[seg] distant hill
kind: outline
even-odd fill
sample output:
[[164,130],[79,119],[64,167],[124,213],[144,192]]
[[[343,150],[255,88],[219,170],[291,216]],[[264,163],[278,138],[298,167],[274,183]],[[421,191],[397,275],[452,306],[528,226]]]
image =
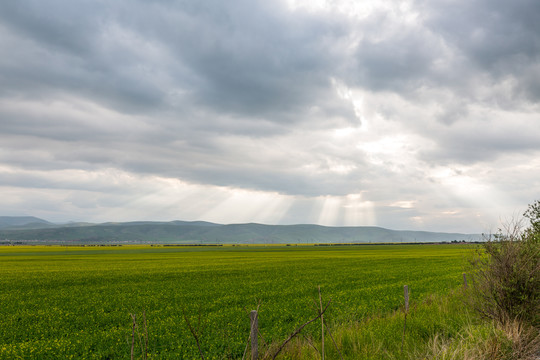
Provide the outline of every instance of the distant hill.
[[161,222],[152,222],[140,221],[138,222],[91,224],[72,224],[60,226],[45,222],[41,228],[0,228],[0,242],[60,243],[65,244],[117,244],[138,243],[161,244],[284,244],[288,243],[303,244],[348,243],[403,243],[426,242],[475,241],[480,240],[480,235],[470,234],[429,232],[419,231],[399,231],[376,227],[330,227],[315,225],[288,225],[234,224],[224,225],[200,221],[190,222],[183,221]]
[[0,216],[0,229],[12,229],[27,228],[25,229],[32,228],[41,228],[50,226],[54,226],[54,224],[42,219],[36,217],[30,216]]

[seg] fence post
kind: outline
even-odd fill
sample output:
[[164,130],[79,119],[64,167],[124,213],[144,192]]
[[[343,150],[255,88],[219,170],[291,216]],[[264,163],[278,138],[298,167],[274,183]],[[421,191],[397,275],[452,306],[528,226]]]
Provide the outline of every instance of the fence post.
[[251,358],[252,360],[256,360],[258,357],[258,315],[257,310],[252,310],[250,313],[251,333],[250,331],[251,345]]
[[468,285],[466,274],[467,273],[463,273],[463,280],[464,288],[467,289]]
[[406,321],[408,313],[409,307],[409,296],[408,285],[404,285],[404,294],[405,306],[404,323],[402,336],[401,351],[401,355],[403,354],[404,344],[405,335],[406,327]]
[[321,292],[320,285],[318,287],[320,305],[321,329],[322,338],[321,342],[322,354],[322,360],[326,359],[325,358],[324,341],[324,317],[322,311],[323,311],[322,302]]
[[404,291],[405,307],[405,311],[407,314],[409,307],[409,296],[408,285],[404,285]]

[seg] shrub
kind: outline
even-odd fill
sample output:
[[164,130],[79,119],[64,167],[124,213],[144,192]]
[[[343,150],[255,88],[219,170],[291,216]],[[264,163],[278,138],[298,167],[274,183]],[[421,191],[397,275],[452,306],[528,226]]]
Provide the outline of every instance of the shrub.
[[536,327],[540,327],[540,201],[535,201],[524,214],[530,221],[530,227],[522,232],[520,222],[515,222],[489,239],[483,246],[483,253],[476,257],[472,262],[474,269],[473,303],[476,310],[482,315],[502,323],[510,321],[522,321]]

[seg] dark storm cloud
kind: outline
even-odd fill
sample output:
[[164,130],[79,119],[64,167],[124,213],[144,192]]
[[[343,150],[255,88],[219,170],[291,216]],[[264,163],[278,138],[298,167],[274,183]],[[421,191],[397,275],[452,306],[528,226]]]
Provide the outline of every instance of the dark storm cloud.
[[10,50],[10,61],[3,64],[4,69],[2,76],[10,95],[45,98],[63,97],[67,94],[79,96],[125,112],[145,112],[164,105],[166,94],[158,80],[160,73],[153,70],[155,64],[149,63],[150,57],[145,53],[153,50],[151,46],[145,48],[143,39],[138,39],[135,33],[123,33],[121,25],[115,22],[115,14],[123,9],[117,4],[109,4],[87,1],[89,2],[66,3],[62,1],[53,1],[44,6],[37,2],[3,2],[0,6],[4,38]]
[[[336,114],[346,120],[353,114],[350,106],[336,97],[329,78],[340,71],[340,45],[347,34],[348,28],[339,22],[325,17],[303,14],[294,17],[279,3],[242,1],[231,3],[215,2],[211,6],[199,4],[177,9],[164,17],[164,22],[154,25],[152,34],[157,33],[166,42],[175,58],[179,59],[196,74],[198,82],[192,94],[195,103],[211,108],[215,111],[288,123],[302,121],[307,110],[315,104],[324,109],[325,116]],[[156,13],[161,14],[171,9],[160,10]]]
[[[346,33],[345,27],[336,21],[314,16],[294,17],[287,14],[280,4],[268,5],[264,2],[204,3],[116,3],[110,4],[89,2],[65,4],[61,1],[53,1],[45,7],[35,2],[4,2],[0,7],[4,24],[8,32],[33,50],[15,49],[12,55],[22,60],[23,64],[13,64],[5,79],[14,91],[22,81],[20,92],[32,91],[39,92],[76,92],[124,111],[131,108],[139,111],[177,101],[176,108],[194,103],[208,107],[214,111],[246,115],[267,116],[272,121],[298,121],[302,118],[290,116],[291,111],[302,112],[316,100],[334,97],[329,78],[332,72],[332,63],[338,64],[333,48]],[[352,114],[341,106],[337,110],[347,116]],[[42,59],[27,59],[38,54]],[[158,52],[154,59],[147,53]]]
[[[27,101],[2,109],[4,135],[16,140],[21,156],[5,156],[6,163],[70,168],[70,163],[77,167],[118,166],[136,172],[153,173],[216,184],[271,189],[287,192],[287,179],[297,171],[286,171],[273,175],[275,168],[258,169],[259,175],[249,175],[251,165],[265,159],[264,153],[253,159],[231,158],[231,151],[216,143],[218,136],[240,134],[240,141],[286,133],[290,124],[307,122],[314,129],[356,121],[351,104],[336,96],[331,79],[341,71],[340,48],[348,30],[347,25],[337,19],[306,13],[292,14],[281,4],[270,5],[265,2],[172,3],[163,2],[66,4],[59,0],[44,7],[38,2],[1,3],[3,42],[12,45],[9,61],[2,64],[3,94],[6,99],[23,99]],[[133,120],[113,119],[121,114],[145,114],[143,130],[134,129]],[[108,108],[114,113],[85,116],[84,111],[93,112],[89,103]],[[37,144],[41,149],[40,156],[29,156],[25,148],[32,148]],[[256,151],[258,145],[252,144],[248,151]],[[41,102],[47,104],[30,110]],[[300,185],[293,189],[310,188]],[[86,104],[76,103],[83,98]]]
[[[374,90],[396,91],[405,96],[414,96],[421,89],[446,89],[457,93],[467,102],[475,102],[515,109],[520,107],[525,102],[538,102],[538,64],[540,53],[540,28],[537,18],[540,13],[540,6],[537,1],[521,0],[514,2],[477,0],[479,1],[417,1],[412,8],[418,13],[412,24],[405,19],[405,14],[379,13],[365,21],[362,28],[365,33],[356,50],[356,79],[359,85]],[[494,86],[505,81],[513,83],[504,95],[493,93],[487,95],[478,91],[481,86]]]
[[503,75],[518,69],[513,64],[518,65],[521,61],[530,62],[537,62],[540,49],[540,27],[537,16],[540,12],[540,4],[533,0],[519,0],[510,2],[498,0],[494,1],[477,0],[464,2],[426,2],[425,4],[430,10],[427,20],[428,25],[469,58],[473,63],[498,75]]
[[441,42],[426,29],[419,26],[403,23],[400,17],[395,18],[386,13],[377,13],[362,23],[364,32],[362,38],[358,43],[355,55],[355,63],[358,85],[376,91],[383,91],[387,90],[401,92],[412,92],[422,86],[431,85],[438,80],[436,76],[436,71],[433,67],[436,61],[448,56]]

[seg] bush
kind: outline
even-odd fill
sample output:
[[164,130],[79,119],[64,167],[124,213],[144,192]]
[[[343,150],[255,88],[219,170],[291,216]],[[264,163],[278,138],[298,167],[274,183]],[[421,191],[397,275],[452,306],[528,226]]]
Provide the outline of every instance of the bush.
[[475,309],[482,315],[502,323],[510,321],[522,321],[540,329],[540,201],[535,201],[524,214],[530,221],[530,227],[522,232],[520,222],[512,224],[489,239],[483,246],[483,252],[472,261],[474,269],[473,280],[473,301]]

